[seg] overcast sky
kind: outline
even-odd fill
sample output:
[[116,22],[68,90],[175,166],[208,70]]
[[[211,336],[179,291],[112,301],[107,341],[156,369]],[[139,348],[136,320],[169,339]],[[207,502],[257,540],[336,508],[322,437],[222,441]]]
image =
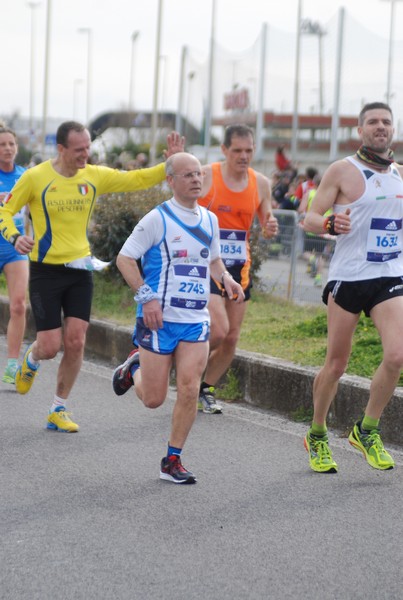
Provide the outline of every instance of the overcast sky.
[[[91,117],[109,110],[116,110],[128,106],[132,43],[131,38],[133,31],[139,32],[134,48],[136,73],[133,88],[134,106],[149,111],[152,107],[157,22],[158,0],[51,0],[51,50],[49,56],[49,93],[48,114],[53,117],[74,118],[84,121],[86,117],[87,34],[78,32],[78,28],[91,28],[92,38]],[[31,42],[31,17],[34,17],[35,29],[34,76],[34,114],[38,117],[42,116],[43,102],[46,11],[46,0],[42,0],[34,10],[28,5],[39,0],[0,0],[2,18],[0,22],[2,89],[0,97],[0,115],[5,116],[16,110],[28,117],[30,104]],[[164,101],[166,108],[175,109],[177,104],[180,58],[182,47],[186,45],[199,52],[202,60],[207,59],[211,26],[212,0],[163,0],[161,43],[161,54],[164,58],[166,84]],[[218,43],[231,51],[239,51],[250,46],[260,34],[263,23],[288,32],[295,32],[298,0],[216,0],[216,38]],[[334,16],[344,4],[350,15],[375,34],[389,39],[391,0],[302,0],[302,17],[325,23]],[[403,40],[403,29],[397,25],[403,22],[403,2],[395,1],[395,40]]]

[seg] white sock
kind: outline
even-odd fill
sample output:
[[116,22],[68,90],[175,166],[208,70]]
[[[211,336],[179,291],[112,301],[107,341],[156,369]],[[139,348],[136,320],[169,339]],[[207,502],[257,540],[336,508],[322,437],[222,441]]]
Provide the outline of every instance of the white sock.
[[32,351],[30,351],[29,355],[28,353],[27,359],[28,365],[34,368],[38,368],[40,364],[40,361],[35,360],[33,357]]
[[61,407],[61,406],[65,408],[66,399],[65,399],[58,397],[55,393],[53,403],[50,409],[50,412],[54,412],[56,409],[57,408]]

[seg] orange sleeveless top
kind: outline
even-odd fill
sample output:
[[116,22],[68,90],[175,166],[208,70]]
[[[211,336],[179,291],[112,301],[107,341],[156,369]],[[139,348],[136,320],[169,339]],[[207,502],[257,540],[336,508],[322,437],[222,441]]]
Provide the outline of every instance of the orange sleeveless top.
[[240,192],[229,190],[224,183],[221,170],[221,163],[212,163],[212,184],[210,189],[206,195],[198,200],[198,203],[213,212],[217,215],[220,228],[241,230],[248,231],[251,227],[253,220],[260,203],[256,178],[256,175],[253,169],[248,169],[248,184],[246,188]]
[[221,255],[225,264],[228,269],[237,265],[242,265],[242,280],[240,284],[244,284],[249,277],[250,261],[249,233],[256,213],[260,204],[256,174],[253,169],[248,169],[248,185],[243,191],[233,191],[227,188],[223,180],[221,169],[221,163],[212,163],[212,186],[206,195],[198,200],[199,204],[216,214],[219,223],[221,242]]

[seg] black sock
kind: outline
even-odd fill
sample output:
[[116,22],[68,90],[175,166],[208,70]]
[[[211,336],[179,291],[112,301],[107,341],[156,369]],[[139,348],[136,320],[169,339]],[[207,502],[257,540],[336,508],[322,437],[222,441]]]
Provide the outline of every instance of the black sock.
[[204,389],[209,389],[211,387],[215,387],[211,385],[204,381],[202,381],[200,387],[200,393],[202,393]]

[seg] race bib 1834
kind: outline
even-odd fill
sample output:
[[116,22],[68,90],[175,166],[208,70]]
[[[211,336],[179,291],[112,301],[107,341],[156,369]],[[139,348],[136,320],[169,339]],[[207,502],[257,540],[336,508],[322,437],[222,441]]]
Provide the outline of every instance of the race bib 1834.
[[247,257],[247,247],[246,242],[247,232],[242,230],[232,230],[220,229],[220,240],[221,258],[226,266],[232,266],[238,264],[245,264]]

